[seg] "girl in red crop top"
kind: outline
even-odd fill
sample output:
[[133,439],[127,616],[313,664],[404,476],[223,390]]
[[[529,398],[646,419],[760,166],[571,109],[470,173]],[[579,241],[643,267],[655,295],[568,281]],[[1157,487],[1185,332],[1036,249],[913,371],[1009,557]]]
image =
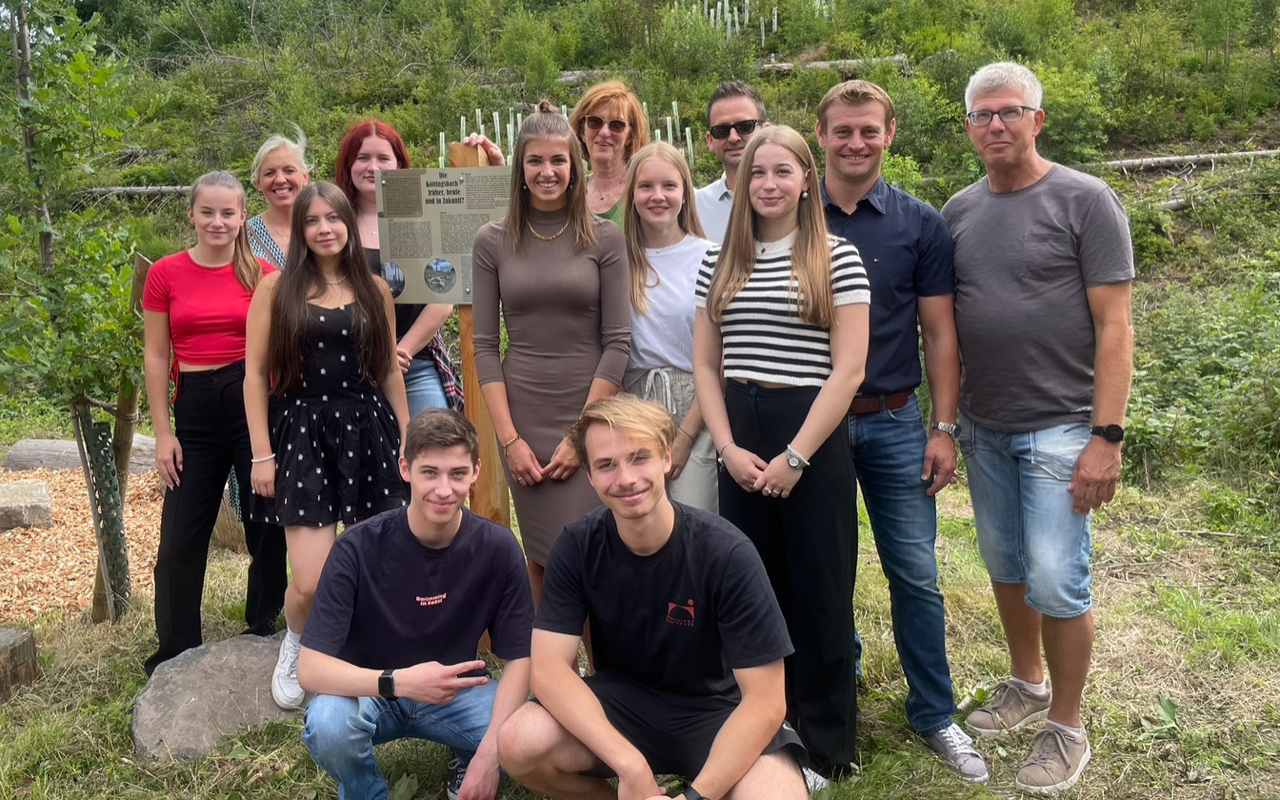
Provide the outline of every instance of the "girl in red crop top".
[[[209,542],[229,474],[234,474],[242,497],[250,496],[251,447],[243,400],[246,319],[253,290],[261,277],[275,269],[253,257],[245,229],[245,193],[239,181],[228,172],[211,172],[197,179],[189,199],[188,216],[196,231],[196,246],[157,261],[148,272],[144,293],[144,366],[148,399],[156,438],[155,464],[166,487],[155,571],[155,615],[159,648],[144,664],[148,675],[161,663],[202,642],[200,609]],[[287,583],[284,534],[279,526],[245,520],[246,545],[251,555],[245,613],[249,633],[274,634]],[[175,384],[172,428],[169,414],[170,380]]]

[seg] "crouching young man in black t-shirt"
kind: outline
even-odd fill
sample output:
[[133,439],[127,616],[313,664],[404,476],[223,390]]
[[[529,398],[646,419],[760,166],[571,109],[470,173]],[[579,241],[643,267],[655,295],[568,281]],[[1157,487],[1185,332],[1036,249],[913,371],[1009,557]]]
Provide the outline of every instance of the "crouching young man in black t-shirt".
[[[480,470],[476,429],[462,416],[450,411],[426,411],[409,422],[400,470],[411,489],[408,507],[383,513],[352,528],[336,541],[327,559],[303,637],[297,675],[302,689],[316,693],[307,710],[302,738],[315,761],[335,780],[344,799],[387,797],[387,784],[373,756],[372,746],[400,738],[421,738],[444,744],[453,750],[448,790],[449,799],[493,800],[499,781],[496,738],[500,725],[528,699],[532,598],[523,554],[512,532],[462,508]],[[506,661],[501,682],[490,681],[483,661],[475,660],[479,638],[488,629],[494,655]]]
[[[626,394],[590,404],[568,436],[604,506],[567,526],[550,553],[532,643],[532,685],[539,702],[525,705],[504,724],[498,740],[501,764],[514,779],[553,798],[642,800],[664,796],[654,774],[677,774],[690,781],[684,799],[806,798],[799,762],[806,757],[798,736],[785,722],[784,657],[793,652],[784,621],[755,548],[742,533],[718,516],[670,502],[664,487],[676,425],[662,407]],[[583,623],[589,620],[596,674],[583,679],[576,666]],[[616,793],[603,778],[614,774],[620,779]]]

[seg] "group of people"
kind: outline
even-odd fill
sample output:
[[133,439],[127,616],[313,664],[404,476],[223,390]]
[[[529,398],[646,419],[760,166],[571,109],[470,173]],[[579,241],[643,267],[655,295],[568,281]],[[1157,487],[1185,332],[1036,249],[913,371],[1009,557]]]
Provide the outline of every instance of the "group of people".
[[[271,689],[280,706],[307,709],[303,740],[346,798],[387,795],[371,746],[410,735],[450,747],[449,797],[493,798],[500,770],[555,798],[660,797],[655,773],[683,776],[683,798],[801,797],[847,775],[855,756],[860,643],[853,617],[859,488],[890,592],[894,638],[907,684],[906,719],[921,741],[964,780],[984,784],[990,773],[972,738],[956,721],[936,554],[936,494],[955,481],[958,448],[964,452],[978,538],[1009,647],[1011,675],[964,722],[978,736],[1001,736],[1047,719],[1014,783],[1027,792],[1052,795],[1075,784],[1091,755],[1080,709],[1093,635],[1089,581],[1089,515],[1115,494],[1130,374],[1132,253],[1124,209],[1103,182],[1043,159],[1034,146],[1045,119],[1035,74],[1013,63],[982,67],[967,87],[965,128],[988,174],[937,210],[884,182],[880,167],[897,131],[894,104],[883,88],[859,79],[834,86],[819,105],[815,129],[825,172],[795,129],[769,125],[760,93],[738,81],[719,86],[707,104],[707,145],[723,165],[722,178],[697,190],[682,155],[667,143],[649,143],[641,104],[621,82],[592,87],[567,119],[547,103],[524,119],[514,146],[508,215],[478,231],[473,249],[476,365],[515,505],[520,537],[462,508],[482,466],[438,332],[450,307],[394,305],[377,249],[373,171],[409,166],[400,137],[381,123],[358,123],[342,142],[335,184],[309,182],[301,143],[273,136],[258,154],[252,175],[269,211],[245,223],[245,193],[228,173],[204,175],[190,194],[198,245],[153,266],[146,295],[146,369],[166,496],[156,580],[157,652],[147,669],[200,642],[199,601],[209,531],[231,467],[248,505],[249,633],[270,633],[282,603],[288,623]],[[503,677],[492,681],[475,648],[486,630]],[[177,390],[172,431],[167,414],[171,354]],[[471,138],[498,164],[503,154],[481,137]],[[285,588],[281,542],[286,542],[292,577]],[[927,377],[928,420],[915,395]]]

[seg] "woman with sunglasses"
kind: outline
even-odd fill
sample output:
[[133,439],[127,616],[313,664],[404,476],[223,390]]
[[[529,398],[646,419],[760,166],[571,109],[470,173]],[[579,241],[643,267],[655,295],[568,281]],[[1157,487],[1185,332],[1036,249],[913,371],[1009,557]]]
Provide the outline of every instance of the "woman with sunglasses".
[[694,290],[698,269],[711,243],[704,238],[694,202],[691,175],[683,154],[668,143],[655,142],[639,150],[631,162],[623,201],[624,231],[629,263],[632,331],[632,347],[624,384],[629,392],[663,405],[679,424],[673,445],[668,488],[672,500],[715,513],[718,509],[716,453],[694,396],[692,369],[693,332],[695,315]]
[[869,331],[869,283],[858,252],[849,242],[827,234],[812,154],[802,135],[780,125],[757,132],[744,153],[725,243],[708,250],[697,279],[694,360],[695,394],[724,466],[719,483],[720,513],[746,533],[760,552],[796,650],[786,663],[788,717],[806,745],[816,772],[829,780],[846,775],[855,753],[856,712],[853,598],[857,531],[854,476],[846,420],[850,402],[863,378]]
[[597,84],[585,92],[569,116],[569,122],[585,149],[591,172],[586,182],[587,207],[593,213],[617,223],[621,223],[621,209],[627,171],[632,154],[649,143],[648,123],[639,99],[623,82],[614,80]]
[[[478,378],[502,451],[528,565],[535,603],[539,602],[544,568],[554,540],[566,524],[600,505],[564,434],[587,404],[618,392],[628,360],[631,332],[627,290],[626,253],[620,230],[613,224],[596,218],[587,210],[581,144],[565,117],[544,100],[537,112],[525,117],[515,144],[508,215],[501,221],[484,225],[474,242],[474,334]],[[500,355],[501,322],[505,322],[508,342],[504,357]]]

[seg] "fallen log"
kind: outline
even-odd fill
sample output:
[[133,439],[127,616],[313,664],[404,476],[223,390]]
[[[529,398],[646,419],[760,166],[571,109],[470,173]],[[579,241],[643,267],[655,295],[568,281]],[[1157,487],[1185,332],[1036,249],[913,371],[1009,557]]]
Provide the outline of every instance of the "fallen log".
[[[75,441],[44,439],[25,439],[15,443],[6,455],[2,466],[5,471],[21,471],[42,468],[56,470],[81,468],[80,458]],[[148,436],[135,435],[129,461],[129,473],[140,474],[155,468],[154,452],[155,440]]]

